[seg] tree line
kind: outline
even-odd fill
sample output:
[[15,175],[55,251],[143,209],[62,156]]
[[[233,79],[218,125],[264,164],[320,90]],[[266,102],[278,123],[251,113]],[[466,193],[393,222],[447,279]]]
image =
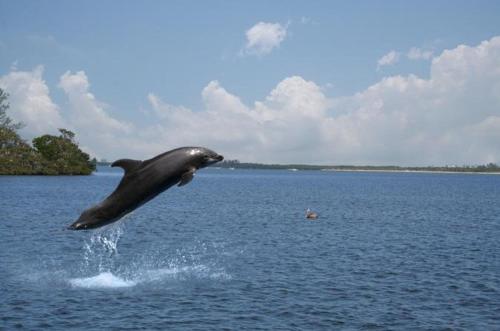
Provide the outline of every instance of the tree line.
[[17,131],[24,125],[13,120],[6,114],[9,108],[8,95],[4,90],[0,88],[0,175],[90,175],[96,168],[96,160],[91,158],[88,154],[80,150],[75,139],[75,134],[68,130],[60,128],[58,136],[46,134],[33,139],[31,145],[21,138]]

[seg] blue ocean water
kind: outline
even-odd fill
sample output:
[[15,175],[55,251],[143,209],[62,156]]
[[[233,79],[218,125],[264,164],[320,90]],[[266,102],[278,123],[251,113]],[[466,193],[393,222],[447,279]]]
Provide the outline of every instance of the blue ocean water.
[[[84,177],[0,177],[0,329],[59,330],[166,330],[500,330],[500,176],[489,175],[397,173],[357,173],[345,172],[203,169],[188,186],[170,189],[119,222],[95,231],[70,231],[65,229],[85,209],[108,195],[120,180],[121,172],[101,167],[95,175]],[[304,212],[309,207],[321,215],[317,221],[304,220]]]

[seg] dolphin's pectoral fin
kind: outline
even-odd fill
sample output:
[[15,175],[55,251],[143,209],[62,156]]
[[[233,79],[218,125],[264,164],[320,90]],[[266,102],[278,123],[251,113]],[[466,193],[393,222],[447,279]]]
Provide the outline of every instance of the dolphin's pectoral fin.
[[120,167],[124,169],[126,175],[129,171],[130,172],[139,167],[142,163],[143,162],[139,160],[125,159],[121,159],[116,161],[111,164],[111,167]]
[[193,179],[195,172],[195,170],[197,169],[193,168],[183,174],[181,177],[181,179],[178,185],[179,187],[187,184]]

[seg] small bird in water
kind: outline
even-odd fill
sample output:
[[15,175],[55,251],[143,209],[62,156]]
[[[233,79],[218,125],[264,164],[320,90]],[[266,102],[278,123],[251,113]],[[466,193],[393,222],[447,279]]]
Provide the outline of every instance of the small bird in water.
[[306,219],[310,219],[313,220],[318,218],[318,214],[317,213],[312,211],[308,208],[305,215],[306,217]]

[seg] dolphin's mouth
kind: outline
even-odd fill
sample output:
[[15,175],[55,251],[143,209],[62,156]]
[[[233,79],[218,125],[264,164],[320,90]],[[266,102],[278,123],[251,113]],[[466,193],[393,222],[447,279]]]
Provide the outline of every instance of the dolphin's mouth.
[[217,155],[219,154],[208,157],[205,158],[205,162],[204,166],[209,166],[214,164],[223,160],[225,158],[221,155]]

